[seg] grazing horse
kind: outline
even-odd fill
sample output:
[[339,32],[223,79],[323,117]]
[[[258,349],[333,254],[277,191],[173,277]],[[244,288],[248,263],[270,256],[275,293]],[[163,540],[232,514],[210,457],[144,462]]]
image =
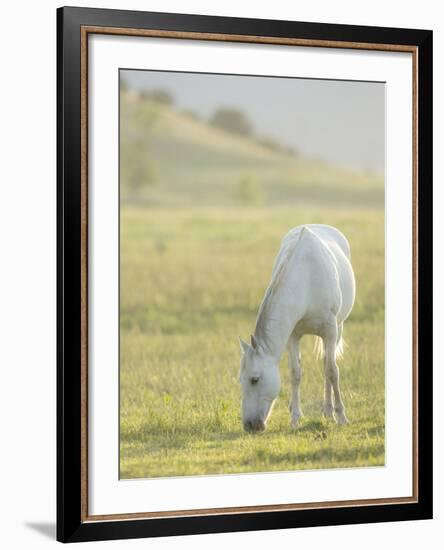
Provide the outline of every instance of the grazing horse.
[[249,344],[240,339],[242,355],[241,360],[240,381],[242,388],[242,418],[245,431],[263,431],[280,389],[279,362],[287,346],[292,391],[291,404],[291,425],[296,428],[302,413],[300,403],[301,358],[299,346],[301,338],[306,334],[317,335],[317,348],[324,356],[324,415],[335,419],[338,424],[348,423],[339,385],[339,372],[336,360],[343,353],[343,324],[353,307],[355,296],[355,281],[350,259],[350,248],[347,240],[341,232],[332,226],[315,224],[295,227],[283,238],[279,252],[273,267],[271,280],[259,309],[254,333]]

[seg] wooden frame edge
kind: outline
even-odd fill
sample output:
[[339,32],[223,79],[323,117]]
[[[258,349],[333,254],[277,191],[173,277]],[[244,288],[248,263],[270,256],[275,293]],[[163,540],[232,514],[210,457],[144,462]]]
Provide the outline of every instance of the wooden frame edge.
[[121,520],[126,521],[140,519],[154,519],[169,518],[192,517],[200,517],[218,515],[243,514],[247,514],[288,511],[326,509],[333,508],[346,508],[358,506],[380,506],[390,504],[414,504],[418,502],[416,498],[412,497],[397,497],[390,498],[334,501],[314,502],[295,504],[262,505],[252,506],[230,507],[216,508],[164,511],[118,514],[93,515],[85,517],[84,522],[89,523]]
[[88,194],[88,34],[83,27],[81,33],[81,336],[82,340],[81,345],[81,522],[85,521],[88,515],[88,325]]
[[373,43],[369,42],[358,42],[312,39],[269,37],[264,36],[217,33],[207,32],[175,31],[152,29],[145,29],[114,27],[105,27],[89,25],[82,25],[82,30],[87,34],[116,35],[160,38],[175,39],[200,40],[226,42],[234,42],[260,44],[266,44],[311,47],[351,49],[381,51],[396,51],[400,52],[413,53],[417,50],[417,46],[399,44],[399,45]]
[[418,154],[418,77],[419,73],[418,58],[418,49],[416,46],[412,56],[412,83],[413,87],[412,94],[412,243],[413,247],[412,254],[412,317],[413,339],[412,360],[413,364],[412,373],[412,443],[413,477],[412,481],[414,498],[418,501],[419,495],[419,480],[418,471],[419,467],[418,422],[419,411],[418,406],[419,363],[418,354],[418,320],[418,255],[419,241],[418,218],[419,213],[418,196],[419,191],[418,168],[419,159]]

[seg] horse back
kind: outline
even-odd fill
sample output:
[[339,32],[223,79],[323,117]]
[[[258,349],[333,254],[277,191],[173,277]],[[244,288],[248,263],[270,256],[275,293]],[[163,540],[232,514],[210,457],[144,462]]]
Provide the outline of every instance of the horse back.
[[354,276],[350,261],[350,246],[344,235],[337,229],[327,225],[312,224],[293,228],[282,240],[281,248],[277,257],[273,271],[275,275],[287,264],[287,279],[288,291],[292,286],[295,298],[301,305],[303,301],[305,311],[313,315],[329,310],[334,312],[340,322],[346,319],[352,308],[355,297],[355,285]]

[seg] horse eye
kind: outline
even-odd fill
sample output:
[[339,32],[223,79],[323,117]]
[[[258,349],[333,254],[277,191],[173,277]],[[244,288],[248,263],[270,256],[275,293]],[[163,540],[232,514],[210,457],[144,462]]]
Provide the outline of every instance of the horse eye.
[[260,377],[251,377],[250,380],[251,384],[254,385],[258,382],[259,378]]

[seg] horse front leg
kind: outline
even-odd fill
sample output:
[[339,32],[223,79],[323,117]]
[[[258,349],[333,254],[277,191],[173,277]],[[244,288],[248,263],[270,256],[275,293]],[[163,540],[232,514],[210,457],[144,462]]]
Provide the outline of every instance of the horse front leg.
[[293,428],[297,428],[299,424],[299,419],[303,415],[300,404],[300,384],[302,372],[301,363],[301,356],[299,346],[299,340],[295,335],[291,335],[289,339],[287,347],[288,349],[288,360],[292,392],[291,401],[291,425]]
[[336,349],[338,332],[338,328],[335,321],[329,327],[327,335],[323,338],[325,350],[324,364],[325,386],[324,415],[330,416],[333,409],[332,396],[332,392],[334,397],[334,416],[338,424],[347,424],[348,420],[345,413],[345,409],[340,390],[339,383],[339,369],[336,362]]

